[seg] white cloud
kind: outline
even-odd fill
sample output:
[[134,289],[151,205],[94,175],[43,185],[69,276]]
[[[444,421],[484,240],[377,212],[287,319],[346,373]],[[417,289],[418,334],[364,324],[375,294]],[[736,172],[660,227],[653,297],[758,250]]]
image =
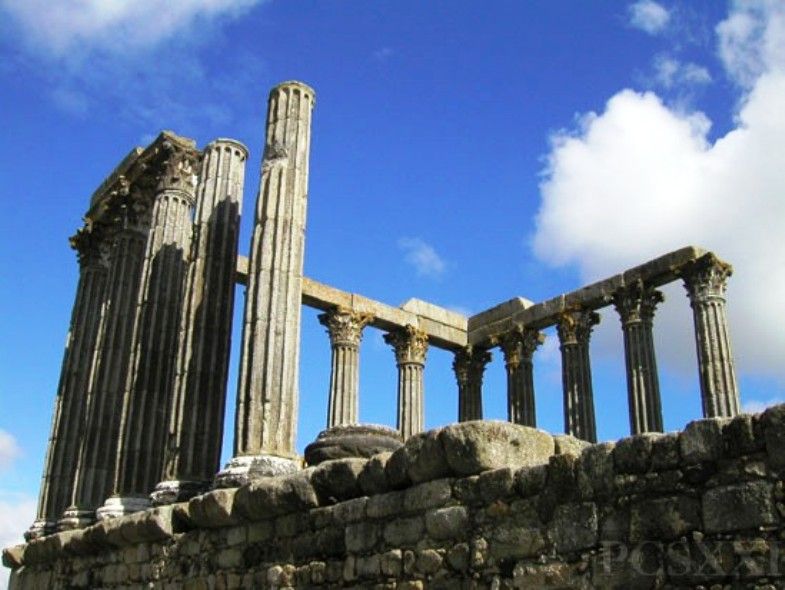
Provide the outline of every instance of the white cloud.
[[785,4],[780,0],[760,0],[758,1],[737,1],[730,16],[716,27],[719,43],[719,55],[730,77],[742,86],[749,88],[766,72],[785,72]]
[[759,413],[772,406],[785,403],[785,399],[781,398],[773,398],[766,400],[751,400],[743,404],[742,411],[750,414]]
[[197,22],[222,16],[235,16],[260,0],[179,0],[175,2],[161,2],[150,0],[60,0],[53,2],[46,0],[0,0],[0,7],[12,17],[24,31],[27,39],[50,54],[63,57],[75,50],[80,51],[93,48],[99,48],[109,53],[122,53],[140,48],[148,48],[192,26]]
[[652,0],[639,0],[629,6],[629,23],[634,27],[644,31],[652,35],[655,35],[663,31],[670,21],[671,16],[669,11],[660,4]]
[[405,261],[414,267],[418,275],[431,278],[436,278],[442,275],[446,269],[446,264],[433,247],[421,239],[417,238],[403,237],[398,240],[398,247],[405,252]]
[[[785,108],[785,73],[767,61],[766,52],[749,52],[740,45],[733,50],[739,55],[759,55],[759,76],[744,96],[736,116],[736,127],[712,143],[706,138],[711,123],[702,112],[680,112],[666,106],[656,94],[622,90],[610,99],[602,113],[584,115],[577,131],[556,133],[541,186],[542,199],[533,244],[537,256],[554,265],[576,264],[586,281],[603,277],[690,243],[708,248],[733,264],[736,270],[728,285],[728,310],[737,363],[740,372],[757,371],[785,382],[785,333],[781,328],[785,323],[785,234],[782,229],[785,218]],[[667,349],[658,351],[667,363],[683,363],[685,358],[694,358],[691,330],[681,308],[678,313],[667,310],[675,305],[669,302],[655,322],[655,328],[669,335]],[[785,29],[758,23],[757,28],[785,33]],[[779,46],[771,32],[765,46]],[[682,308],[688,305],[686,298],[676,302]],[[735,62],[727,62],[732,74]],[[770,18],[780,18],[779,9]]]
[[373,58],[376,60],[381,62],[386,61],[394,55],[394,50],[390,47],[382,47],[373,52]]
[[10,467],[18,456],[22,453],[16,440],[13,435],[1,429],[0,430],[0,472]]
[[[33,522],[36,512],[36,500],[23,495],[12,495],[0,492],[0,549],[24,542],[23,533]],[[0,587],[7,587],[10,570],[0,565]]]
[[691,62],[684,63],[675,58],[665,55],[661,55],[656,57],[654,61],[655,81],[660,85],[666,89],[671,89],[675,87],[680,87],[702,85],[708,84],[712,81],[712,77],[706,68]]

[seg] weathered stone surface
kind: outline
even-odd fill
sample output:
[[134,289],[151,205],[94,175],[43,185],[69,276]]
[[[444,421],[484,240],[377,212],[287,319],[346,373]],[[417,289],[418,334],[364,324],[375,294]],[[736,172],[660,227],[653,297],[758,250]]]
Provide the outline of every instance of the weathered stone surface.
[[408,458],[405,446],[396,451],[390,456],[385,464],[385,474],[390,488],[395,489],[401,489],[410,485],[411,481],[408,472]]
[[385,471],[386,464],[392,453],[388,452],[384,452],[371,456],[358,477],[358,482],[363,493],[367,495],[381,494],[390,490]]
[[160,541],[172,537],[175,531],[174,514],[173,507],[169,505],[135,513],[127,516],[108,520],[107,525],[107,538],[109,542],[117,546],[130,545],[145,542]]
[[24,562],[24,556],[27,545],[25,544],[21,544],[4,548],[2,552],[2,562],[5,567],[15,569],[22,566]]
[[469,518],[467,509],[463,506],[453,506],[429,510],[425,516],[425,525],[429,536],[437,540],[452,539],[465,535],[469,524]]
[[370,518],[385,518],[392,515],[399,514],[404,510],[404,491],[397,491],[370,497],[367,506],[367,513]]
[[306,446],[304,454],[307,465],[317,465],[328,460],[347,458],[368,458],[379,453],[395,451],[403,445],[400,433],[396,430],[384,426],[351,424],[334,426],[320,433],[315,441]]
[[473,475],[492,469],[503,467],[515,468],[547,462],[549,457],[554,454],[555,448],[553,438],[545,432],[519,425],[494,421],[473,421],[450,425],[442,430],[440,436],[450,468],[456,475]]
[[509,496],[512,492],[514,484],[514,474],[512,469],[508,468],[502,468],[484,472],[478,476],[477,485],[478,492],[480,496],[484,501],[489,502]]
[[517,470],[514,475],[514,486],[517,493],[524,497],[530,497],[540,492],[545,487],[547,476],[547,465],[536,465],[534,466],[524,467]]
[[683,461],[687,463],[695,463],[713,461],[719,459],[723,451],[722,426],[728,420],[716,419],[704,419],[690,422],[679,436],[680,451]]
[[311,482],[321,504],[330,504],[357,497],[362,495],[358,480],[360,474],[367,460],[356,458],[349,458],[327,461],[314,468],[311,478]]
[[590,442],[565,434],[558,434],[553,436],[556,454],[572,454],[579,457],[583,451],[592,444]]
[[448,479],[441,479],[423,483],[412,487],[408,489],[404,492],[404,506],[405,510],[413,512],[419,511],[444,505],[452,498],[452,480]]
[[416,544],[422,536],[424,528],[424,522],[422,517],[415,517],[411,518],[400,518],[385,525],[383,533],[385,541],[392,546],[411,546]]
[[679,537],[691,531],[699,529],[701,525],[700,504],[697,500],[683,495],[668,497],[642,500],[632,505],[630,513],[630,540],[634,542],[647,541],[654,539],[671,540]]
[[380,524],[369,522],[361,522],[348,525],[345,530],[345,543],[347,551],[354,553],[360,553],[369,551],[373,549],[381,535]]
[[657,435],[647,434],[640,434],[638,435],[622,439],[617,442],[613,450],[614,463],[616,470],[620,473],[642,473],[646,471],[650,468],[653,442]]
[[235,509],[234,502],[237,489],[233,488],[214,490],[208,493],[194,497],[188,503],[188,518],[195,526],[206,527],[219,527],[236,525],[241,523],[242,519]]
[[406,442],[403,450],[406,460],[408,477],[413,483],[417,483],[442,478],[450,475],[450,470],[440,438],[441,429],[437,429],[417,434],[409,438]]
[[751,529],[761,526],[773,524],[778,521],[773,502],[772,493],[773,489],[770,483],[763,481],[757,481],[720,487],[708,490],[703,496],[702,502],[703,510],[703,521],[705,529],[709,533]]
[[275,477],[261,478],[237,489],[235,500],[235,508],[238,514],[251,521],[269,518],[280,515],[309,509],[318,506],[318,499],[310,480],[311,470],[307,470],[292,474]]
[[596,504],[592,503],[583,503],[579,504],[566,504],[558,507],[555,512],[553,520],[550,526],[550,534],[555,544],[557,551],[567,553],[583,550],[596,545],[598,538],[598,518]]
[[785,404],[781,404],[767,409],[760,417],[760,421],[763,431],[765,446],[770,464],[779,470],[785,468]]
[[539,528],[517,526],[512,523],[503,523],[491,533],[489,551],[490,555],[497,559],[530,557],[539,554],[546,546],[545,538]]

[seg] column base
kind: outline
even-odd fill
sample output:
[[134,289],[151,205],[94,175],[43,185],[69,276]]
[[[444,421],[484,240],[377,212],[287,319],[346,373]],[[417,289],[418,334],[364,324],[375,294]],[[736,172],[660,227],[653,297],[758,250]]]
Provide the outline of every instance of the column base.
[[122,516],[145,510],[151,507],[150,499],[143,497],[133,496],[129,497],[111,496],[101,507],[96,510],[96,519],[99,521]]
[[301,463],[299,459],[287,458],[271,455],[248,455],[233,457],[222,470],[216,476],[212,488],[225,488],[238,487],[258,478],[276,476],[294,472],[301,469]]
[[163,505],[186,501],[210,489],[210,482],[206,481],[178,480],[166,480],[158,483],[149,497],[152,505],[155,506]]
[[386,426],[371,424],[354,424],[333,426],[319,433],[315,441],[306,446],[304,454],[307,465],[313,466],[328,460],[353,457],[368,458],[380,452],[393,452],[403,445],[402,436],[399,431]]
[[94,510],[81,509],[73,505],[67,508],[58,522],[58,530],[71,530],[83,528],[89,526],[95,522],[96,518]]
[[30,541],[48,535],[55,533],[57,530],[57,523],[53,521],[48,521],[44,519],[37,519],[32,524],[28,530],[23,534],[26,541]]

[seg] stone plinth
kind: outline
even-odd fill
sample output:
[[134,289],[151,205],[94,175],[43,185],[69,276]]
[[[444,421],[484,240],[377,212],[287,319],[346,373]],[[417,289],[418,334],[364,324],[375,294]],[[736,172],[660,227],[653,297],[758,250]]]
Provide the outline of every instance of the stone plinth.
[[[250,253],[235,422],[234,458],[268,455],[286,458],[295,456],[295,440],[298,411],[298,383],[304,237],[307,204],[311,114],[315,99],[313,89],[299,82],[286,82],[274,88],[269,95],[265,150]],[[237,469],[247,461],[233,461]],[[254,459],[247,459],[249,465],[254,465]]]
[[402,437],[399,431],[380,425],[360,425],[356,424],[335,426],[323,431],[318,435],[316,440],[307,446],[304,453],[306,464],[311,465],[316,465],[328,460],[356,457],[370,457],[378,453],[394,451],[402,446]]

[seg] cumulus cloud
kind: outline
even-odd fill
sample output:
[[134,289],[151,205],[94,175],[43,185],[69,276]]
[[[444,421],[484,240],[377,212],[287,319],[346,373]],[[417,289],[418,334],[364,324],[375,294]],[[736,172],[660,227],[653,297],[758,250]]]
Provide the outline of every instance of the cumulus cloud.
[[680,87],[702,85],[710,83],[712,78],[708,70],[704,67],[691,62],[684,63],[677,59],[666,55],[661,55],[654,59],[655,80],[658,84],[666,89],[671,89],[675,87]]
[[22,453],[16,440],[13,435],[1,429],[0,430],[0,472],[10,467],[18,456]]
[[766,409],[774,405],[785,403],[785,399],[779,398],[772,398],[765,400],[750,400],[743,404],[742,411],[750,414],[763,412]]
[[198,21],[223,16],[235,16],[260,0],[179,0],[175,2],[160,2],[149,0],[60,0],[56,2],[45,0],[0,0],[0,7],[15,20],[25,32],[27,39],[47,52],[57,56],[65,56],[77,49],[81,51],[87,48],[100,48],[111,53],[120,53],[156,44],[191,26]]
[[652,0],[639,0],[629,6],[629,24],[652,35],[655,35],[663,31],[669,23],[671,16],[669,11],[660,4]]
[[[687,244],[705,246],[736,266],[728,291],[730,322],[739,370],[755,371],[784,380],[785,333],[780,327],[785,324],[785,232],[781,231],[785,214],[785,108],[785,73],[767,57],[785,36],[785,28],[770,23],[781,18],[785,5],[760,4],[770,10],[753,13],[765,22],[756,22],[753,29],[768,33],[743,37],[756,48],[739,43],[723,58],[730,74],[736,76],[737,56],[759,56],[759,61],[745,71],[762,71],[739,102],[735,128],[712,142],[708,138],[710,120],[700,111],[683,112],[668,107],[656,94],[622,90],[608,101],[603,112],[585,114],[576,129],[555,134],[541,185],[541,200],[533,243],[536,255],[554,265],[576,264],[585,281],[598,279]],[[693,357],[690,328],[681,310],[677,317],[665,309],[655,324],[670,335],[667,348],[659,353],[672,363]],[[746,4],[732,13],[725,24],[748,12]],[[725,27],[723,23],[718,28],[721,49]]]
[[419,238],[403,237],[398,240],[398,246],[405,254],[404,258],[406,262],[415,268],[417,275],[430,278],[438,278],[446,271],[446,263],[430,244]]

